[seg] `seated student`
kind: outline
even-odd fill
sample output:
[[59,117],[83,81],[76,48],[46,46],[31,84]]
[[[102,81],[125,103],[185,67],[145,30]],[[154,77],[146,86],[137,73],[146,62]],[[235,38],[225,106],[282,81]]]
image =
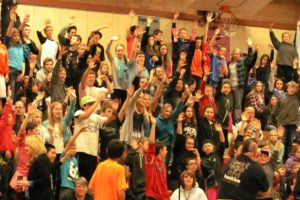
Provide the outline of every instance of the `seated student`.
[[94,199],[99,200],[112,200],[125,199],[125,191],[127,187],[125,176],[125,171],[122,165],[118,164],[118,159],[123,155],[124,151],[124,144],[118,140],[114,139],[108,145],[107,150],[109,158],[103,162],[99,163],[94,173],[89,184],[89,187],[94,194]]
[[194,173],[188,170],[186,170],[182,172],[180,176],[180,187],[174,191],[170,199],[173,200],[187,200],[192,199],[203,200],[207,200],[206,194],[204,192],[201,188],[197,187],[196,178]]
[[186,163],[185,166],[185,170],[189,170],[194,173],[194,174],[196,178],[197,186],[204,190],[205,188],[203,187],[205,187],[203,175],[201,170],[201,166],[199,166],[197,162],[198,162],[196,158],[189,157],[191,158],[187,158],[185,162]]
[[[289,199],[294,199],[293,197],[294,197],[294,190],[298,180],[297,179],[297,174],[299,170],[300,164],[299,162],[295,163],[294,163],[291,168],[291,172],[290,174],[287,178],[286,183],[286,194],[288,199],[291,200]],[[297,199],[296,197],[295,200],[296,199]]]
[[87,180],[83,177],[79,177],[79,178],[75,180],[75,188],[73,193],[72,200],[92,200],[94,199],[92,195],[88,193],[88,184]]
[[284,164],[278,164],[274,172],[274,184],[273,182],[274,193],[276,193],[282,198],[280,199],[285,199],[287,198],[286,191],[286,168]]
[[300,145],[298,145],[294,147],[291,152],[288,159],[286,160],[285,164],[287,171],[287,175],[290,175],[291,174],[292,166],[295,163],[300,163]]

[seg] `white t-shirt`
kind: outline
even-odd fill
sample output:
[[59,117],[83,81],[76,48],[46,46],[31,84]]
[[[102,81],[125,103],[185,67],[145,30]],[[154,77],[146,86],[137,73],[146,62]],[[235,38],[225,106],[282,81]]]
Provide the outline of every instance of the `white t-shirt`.
[[107,88],[101,87],[102,88],[98,87],[94,87],[96,86],[90,87],[86,86],[85,88],[86,96],[90,96],[96,99],[97,99],[98,95],[100,91],[104,93],[106,93],[108,91]]
[[63,129],[61,133],[61,130],[59,126],[59,124],[55,124],[53,128],[53,138],[54,136],[53,145],[55,146],[57,154],[58,153],[59,154],[63,152],[64,148]]
[[96,114],[92,114],[89,118],[82,120],[77,117],[82,113],[85,111],[79,110],[75,112],[75,132],[79,130],[80,128],[84,126],[88,126],[89,130],[80,134],[76,140],[76,151],[78,152],[82,152],[93,156],[97,156],[98,155],[99,143],[99,130],[100,128],[107,119],[107,118]]
[[236,63],[230,63],[229,66],[229,75],[231,83],[232,88],[233,87],[238,85],[238,84],[237,72]]

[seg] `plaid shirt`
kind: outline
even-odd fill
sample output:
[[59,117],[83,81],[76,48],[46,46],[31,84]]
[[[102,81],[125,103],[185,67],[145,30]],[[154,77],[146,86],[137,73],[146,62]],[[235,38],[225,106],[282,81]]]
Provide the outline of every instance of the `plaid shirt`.
[[[238,85],[239,86],[244,86],[245,84],[246,78],[247,76],[246,71],[247,73],[247,69],[250,65],[252,61],[253,57],[253,49],[250,47],[249,46],[247,57],[243,59],[243,58],[238,60],[236,64],[237,73]],[[230,69],[228,66],[228,70],[230,70]],[[228,65],[229,66],[229,62]]]

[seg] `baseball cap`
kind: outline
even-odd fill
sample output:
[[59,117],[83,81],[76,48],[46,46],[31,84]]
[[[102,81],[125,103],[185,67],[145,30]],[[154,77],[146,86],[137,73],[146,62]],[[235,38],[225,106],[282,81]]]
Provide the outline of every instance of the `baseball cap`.
[[92,103],[96,101],[93,97],[89,96],[85,96],[81,98],[80,102],[81,106],[86,105],[84,104]]

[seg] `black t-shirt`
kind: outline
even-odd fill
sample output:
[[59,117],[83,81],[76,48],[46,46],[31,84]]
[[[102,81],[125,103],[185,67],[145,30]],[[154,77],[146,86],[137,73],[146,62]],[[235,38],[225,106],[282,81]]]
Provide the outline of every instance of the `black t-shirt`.
[[142,128],[142,126],[144,119],[143,113],[139,114],[136,112],[134,112],[133,117],[133,131],[141,132]]
[[119,139],[120,135],[120,126],[121,124],[117,116],[115,116],[115,118],[112,122],[107,124],[105,123],[100,129],[100,157],[102,161],[106,159],[107,158],[106,149],[109,142],[113,139]]
[[218,196],[218,198],[223,199],[247,200],[252,200],[256,199],[257,192],[260,191],[266,192],[269,188],[269,185],[266,174],[261,166],[256,162],[252,160],[248,157],[244,155],[240,155],[231,160],[225,169]]

